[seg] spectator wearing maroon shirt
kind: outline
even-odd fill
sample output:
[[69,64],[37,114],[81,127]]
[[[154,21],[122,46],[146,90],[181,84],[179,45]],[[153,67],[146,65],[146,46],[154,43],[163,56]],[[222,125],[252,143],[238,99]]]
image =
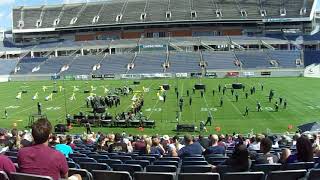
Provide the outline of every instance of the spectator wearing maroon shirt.
[[0,146],[0,171],[4,171],[9,177],[11,172],[16,172],[16,170],[15,166],[11,160],[6,156],[1,154],[2,153],[4,153],[7,149],[8,151],[8,147],[3,147],[1,148]]
[[66,159],[63,154],[53,149],[48,146],[48,141],[52,130],[52,126],[50,122],[46,119],[40,119],[34,123],[32,127],[32,134],[34,141],[34,145],[30,147],[22,148],[18,153],[18,159],[19,171],[23,173],[27,173],[32,174],[48,176],[52,177],[55,180],[62,178],[68,178],[68,165]]

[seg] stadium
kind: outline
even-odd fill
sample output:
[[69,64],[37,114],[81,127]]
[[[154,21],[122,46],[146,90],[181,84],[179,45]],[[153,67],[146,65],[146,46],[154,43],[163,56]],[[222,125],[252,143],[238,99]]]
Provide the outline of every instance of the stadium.
[[1,32],[0,40],[0,113],[0,180],[19,179],[83,179],[90,180],[111,179],[118,180],[171,179],[186,180],[198,178],[215,180],[244,179],[253,180],[304,179],[313,180],[320,179],[319,163],[320,149],[319,98],[320,78],[320,13],[317,8],[318,0],[144,0],[107,0],[95,2],[30,6],[17,6],[12,9],[12,28]]

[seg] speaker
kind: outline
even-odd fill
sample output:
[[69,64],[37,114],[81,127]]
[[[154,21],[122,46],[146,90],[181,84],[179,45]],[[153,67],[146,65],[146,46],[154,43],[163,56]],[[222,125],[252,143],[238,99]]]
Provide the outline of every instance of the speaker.
[[178,126],[177,124],[176,131],[179,132],[194,132],[195,130],[195,125],[193,124],[179,124]]
[[233,89],[242,89],[243,88],[243,84],[241,83],[233,83],[232,86]]
[[139,85],[140,83],[140,81],[134,81],[133,84],[135,85]]
[[163,84],[162,86],[164,90],[169,90],[170,89],[170,85],[168,84]]
[[84,90],[84,93],[90,93],[90,91],[88,90]]
[[194,87],[196,90],[203,90],[207,87],[203,84],[195,84]]
[[57,124],[54,128],[55,132],[58,133],[63,133],[68,131],[66,125],[62,124]]

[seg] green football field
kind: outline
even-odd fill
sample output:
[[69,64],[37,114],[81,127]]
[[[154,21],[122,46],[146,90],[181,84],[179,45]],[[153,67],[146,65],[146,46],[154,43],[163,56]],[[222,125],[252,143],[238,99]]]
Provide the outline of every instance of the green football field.
[[[177,124],[176,118],[178,109],[176,94],[174,89],[177,87],[184,100],[183,110],[179,120],[179,124],[194,124],[199,128],[199,122],[207,119],[209,112],[213,114],[214,118],[212,126],[207,126],[208,133],[219,133],[215,131],[216,127],[221,127],[221,133],[235,133],[266,132],[279,133],[288,131],[288,126],[293,125],[292,132],[300,124],[319,120],[320,114],[320,79],[300,78],[241,78],[237,79],[171,79],[149,80],[141,80],[139,85],[133,85],[133,80],[117,80],[81,81],[57,81],[56,87],[59,92],[53,95],[51,100],[46,101],[45,97],[49,96],[54,88],[54,81],[22,82],[16,82],[0,83],[0,97],[1,101],[0,106],[0,127],[12,128],[15,122],[19,129],[23,129],[28,123],[29,116],[37,113],[37,102],[42,102],[42,110],[53,124],[61,123],[65,123],[65,117],[66,113],[73,114],[81,112],[89,113],[91,109],[87,108],[85,100],[89,94],[82,93],[86,89],[91,89],[91,85],[96,89],[94,93],[101,96],[105,95],[105,88],[111,90],[117,87],[122,87],[126,85],[132,87],[134,91],[143,91],[143,87],[150,88],[149,92],[143,92],[145,102],[142,111],[144,115],[156,121],[156,127],[153,129],[146,129],[142,132],[136,128],[93,128],[93,131],[112,132],[123,132],[137,134],[175,134],[175,128]],[[224,96],[218,92],[218,85],[229,85],[235,82],[243,83],[246,87],[245,91],[249,91],[249,98],[245,99],[243,90],[235,90],[239,95],[239,101],[235,103],[235,97],[231,95],[229,88]],[[113,115],[124,111],[128,111],[131,106],[132,95],[128,96],[121,96],[121,105],[116,108],[106,110]],[[157,97],[158,87],[163,84],[169,84],[171,89],[167,93],[167,99],[165,103]],[[192,93],[192,89],[195,83],[200,83],[205,84],[207,89],[203,98],[200,97],[200,92]],[[286,99],[288,104],[287,109],[283,109],[281,104],[278,112],[274,111],[275,100],[279,101],[279,97]],[[271,103],[267,102],[270,89],[274,89],[275,97]],[[70,133],[81,133],[86,130],[82,127],[73,127]],[[256,105],[257,101],[261,102],[262,108],[262,112],[257,112]],[[249,88],[254,86],[256,87],[256,94],[250,95]],[[191,107],[189,104],[189,98],[186,93],[188,89],[193,100]],[[21,95],[21,99],[15,98],[23,89],[28,92]],[[245,106],[249,107],[249,115],[244,117]],[[220,108],[220,97],[223,97],[224,103]],[[65,87],[65,91],[60,91],[59,86]],[[73,92],[76,99],[70,100]],[[8,113],[8,118],[5,118],[5,108]],[[264,84],[264,91],[261,90],[261,84]],[[37,94],[38,95],[36,100],[31,99]],[[74,91],[74,86],[80,90]],[[215,95],[211,92],[215,89]],[[44,91],[44,85],[47,89]]]

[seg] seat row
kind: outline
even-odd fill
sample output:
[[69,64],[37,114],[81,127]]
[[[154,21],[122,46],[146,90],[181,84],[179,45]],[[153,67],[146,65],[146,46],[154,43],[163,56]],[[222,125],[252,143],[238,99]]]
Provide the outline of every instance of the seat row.
[[[320,169],[313,169],[307,174],[306,170],[275,171],[268,174],[266,174],[263,172],[248,172],[226,173],[221,176],[217,173],[178,173],[180,174],[171,173],[137,172],[132,175],[127,172],[123,172],[95,170],[91,173],[85,170],[81,169],[69,169],[69,175],[79,174],[83,179],[90,180],[104,180],[108,179],[117,180],[151,180],[192,180],[196,179],[207,180],[270,180],[296,180],[301,178],[305,178],[307,180],[318,180],[320,176]],[[35,175],[20,173],[11,173],[11,179],[16,180],[52,180],[52,178],[47,176],[43,176]],[[0,180],[9,180],[8,176],[2,171],[0,171]]]

